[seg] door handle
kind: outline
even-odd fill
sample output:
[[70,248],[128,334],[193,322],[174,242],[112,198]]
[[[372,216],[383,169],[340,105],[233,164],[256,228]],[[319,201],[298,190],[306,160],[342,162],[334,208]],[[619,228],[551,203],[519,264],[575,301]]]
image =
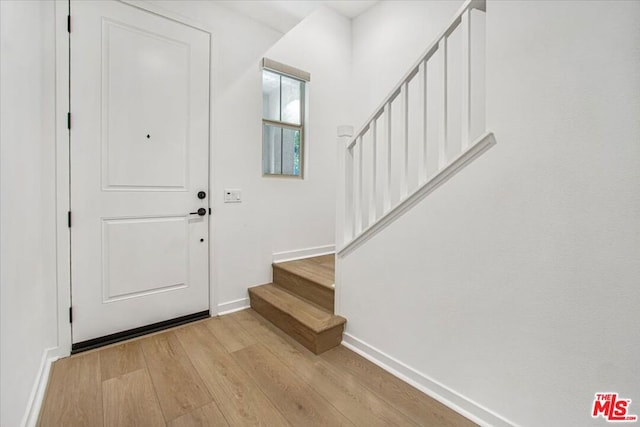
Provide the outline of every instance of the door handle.
[[192,212],[189,214],[193,215],[196,214],[200,216],[204,216],[206,213],[206,209],[204,208],[199,208],[196,212]]

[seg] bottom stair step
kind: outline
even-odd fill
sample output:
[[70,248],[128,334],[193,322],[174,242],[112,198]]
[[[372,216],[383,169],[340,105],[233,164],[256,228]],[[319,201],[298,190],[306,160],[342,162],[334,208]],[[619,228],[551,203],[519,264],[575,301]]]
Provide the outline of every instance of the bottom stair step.
[[272,284],[268,284],[255,287],[249,289],[250,302],[253,309],[314,353],[319,354],[340,344],[342,340],[342,333],[347,319],[340,316],[335,315],[312,304]]

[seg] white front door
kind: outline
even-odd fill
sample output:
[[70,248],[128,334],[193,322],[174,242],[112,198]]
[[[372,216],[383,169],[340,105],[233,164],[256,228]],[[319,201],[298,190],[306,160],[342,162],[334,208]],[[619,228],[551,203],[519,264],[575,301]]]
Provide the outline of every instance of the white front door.
[[[209,34],[197,29],[117,1],[85,1],[71,1],[71,82],[70,109],[72,113],[70,150],[71,200],[71,261],[73,321],[72,332],[74,345],[105,336],[209,310],[208,160],[209,152]],[[199,199],[200,191],[207,195]]]

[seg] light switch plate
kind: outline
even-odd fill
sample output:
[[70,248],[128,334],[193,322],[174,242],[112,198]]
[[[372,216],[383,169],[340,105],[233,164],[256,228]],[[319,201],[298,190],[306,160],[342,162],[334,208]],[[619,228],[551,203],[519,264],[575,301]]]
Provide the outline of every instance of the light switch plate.
[[224,192],[224,203],[241,203],[242,201],[242,190],[240,189],[225,189]]

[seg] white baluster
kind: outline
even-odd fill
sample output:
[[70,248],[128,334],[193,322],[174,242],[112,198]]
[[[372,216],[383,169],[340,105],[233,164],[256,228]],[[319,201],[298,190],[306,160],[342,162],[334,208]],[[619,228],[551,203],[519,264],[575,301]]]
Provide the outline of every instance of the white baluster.
[[346,243],[351,241],[355,237],[354,216],[355,218],[354,207],[354,203],[355,199],[354,194],[354,163],[353,148],[349,148],[347,147],[345,151],[345,177],[344,222],[344,242]]
[[361,179],[362,175],[361,170],[362,170],[361,153],[359,143],[360,141],[358,137],[355,144],[352,148],[354,163],[353,175],[354,187],[353,197],[354,201],[354,236],[357,236],[362,230],[362,209],[361,200],[362,186]]
[[358,138],[357,148],[358,146],[359,168],[359,179],[360,211],[360,231],[364,230],[368,225],[369,215],[368,211],[369,203],[368,205],[367,195],[364,190],[365,190],[365,177],[364,173],[365,165],[366,160],[364,154],[364,144],[363,135]]
[[377,218],[377,146],[377,121],[378,120],[374,119],[371,124],[370,128],[372,136],[371,147],[372,145],[372,164],[371,183],[369,197],[369,224],[373,224]]
[[391,209],[391,171],[392,155],[391,148],[392,144],[391,137],[392,134],[391,129],[392,115],[391,100],[386,105],[384,111],[385,140],[386,148],[385,152],[386,156],[386,178],[383,191],[383,212],[385,213]]
[[428,121],[427,84],[427,60],[424,60],[420,66],[422,70],[420,81],[420,89],[422,96],[422,107],[423,109],[421,118],[423,123],[422,130],[422,140],[419,148],[419,185],[421,185],[427,180],[427,155]]
[[402,112],[401,112],[403,124],[403,160],[400,187],[400,200],[406,198],[408,191],[408,173],[409,165],[408,167],[409,149],[409,98],[408,81],[405,81],[402,87]]
[[462,41],[462,96],[461,139],[461,151],[463,152],[467,149],[470,142],[471,103],[471,27],[470,10],[468,9],[462,13],[460,26]]
[[447,112],[447,41],[447,37],[443,36],[439,41],[438,50],[440,53],[440,96],[438,108],[440,110],[438,130],[438,166],[440,170],[447,165],[447,145],[448,141],[447,128],[448,123]]

